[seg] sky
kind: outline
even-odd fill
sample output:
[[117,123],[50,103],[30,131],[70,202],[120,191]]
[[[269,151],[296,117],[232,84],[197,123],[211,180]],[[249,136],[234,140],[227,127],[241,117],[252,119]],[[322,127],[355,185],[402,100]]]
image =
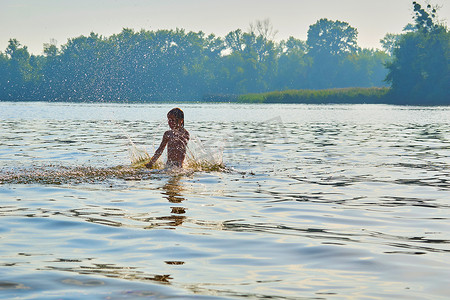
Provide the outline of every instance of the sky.
[[[188,31],[201,31],[223,37],[229,32],[237,29],[248,30],[250,23],[268,18],[276,31],[275,41],[283,40],[292,36],[298,39],[306,40],[309,26],[322,18],[347,22],[358,30],[358,46],[365,48],[381,48],[379,41],[388,33],[400,33],[405,25],[412,22],[413,11],[412,6],[413,0],[0,0],[0,51],[4,52],[10,38],[15,38],[32,53],[37,55],[43,53],[43,44],[55,41],[59,47],[66,43],[68,39],[95,32],[106,37],[119,32],[124,28],[152,30],[182,28]],[[448,24],[450,17],[450,0],[434,0],[430,3],[442,6],[438,12],[439,18]]]

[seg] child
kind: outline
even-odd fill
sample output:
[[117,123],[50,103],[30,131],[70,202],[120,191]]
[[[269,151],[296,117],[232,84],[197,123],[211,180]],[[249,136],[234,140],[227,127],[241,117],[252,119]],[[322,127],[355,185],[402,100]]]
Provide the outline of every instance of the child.
[[167,144],[167,163],[166,167],[177,167],[182,168],[184,159],[186,154],[186,150],[187,144],[190,138],[189,133],[184,127],[184,115],[183,111],[179,108],[174,108],[168,112],[167,116],[168,120],[168,124],[171,130],[169,130],[164,133],[162,141],[159,147],[155,152],[154,156],[151,158],[150,162],[146,164],[146,167],[151,168],[161,155]]

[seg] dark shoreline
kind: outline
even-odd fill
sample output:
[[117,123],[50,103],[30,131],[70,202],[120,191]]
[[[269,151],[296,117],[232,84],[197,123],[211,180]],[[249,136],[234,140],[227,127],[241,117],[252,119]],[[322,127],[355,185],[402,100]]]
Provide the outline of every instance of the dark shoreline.
[[446,106],[450,105],[450,99],[438,99],[434,100],[409,97],[394,93],[390,88],[386,87],[379,88],[375,87],[369,88],[340,88],[317,90],[297,90],[277,91],[265,93],[249,94],[238,96],[237,101],[245,103],[274,103],[319,104],[381,104],[404,105],[431,106]]
[[209,94],[205,95],[200,99],[188,100],[184,99],[170,100],[134,100],[100,99],[96,101],[90,100],[86,101],[80,100],[48,100],[44,99],[14,100],[4,100],[0,99],[0,102],[37,102],[60,103],[88,103],[97,104],[102,103],[106,104],[110,103],[121,104],[141,104],[150,103],[159,104],[182,103],[226,103],[249,104],[382,104],[393,105],[416,106],[450,106],[450,99],[446,99],[426,100],[414,98],[410,98],[400,95],[395,95],[390,88],[386,87],[379,88],[373,87],[371,88],[340,88],[317,90],[295,90],[275,91],[263,93],[251,93],[239,95],[215,94]]

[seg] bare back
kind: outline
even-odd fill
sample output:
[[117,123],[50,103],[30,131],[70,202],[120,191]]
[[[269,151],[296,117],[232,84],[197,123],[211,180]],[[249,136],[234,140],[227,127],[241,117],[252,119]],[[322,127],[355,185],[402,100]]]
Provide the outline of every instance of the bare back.
[[163,138],[167,140],[167,165],[172,166],[182,167],[184,159],[185,159],[187,143],[188,143],[190,136],[188,131],[182,127],[177,130],[170,130],[166,131]]

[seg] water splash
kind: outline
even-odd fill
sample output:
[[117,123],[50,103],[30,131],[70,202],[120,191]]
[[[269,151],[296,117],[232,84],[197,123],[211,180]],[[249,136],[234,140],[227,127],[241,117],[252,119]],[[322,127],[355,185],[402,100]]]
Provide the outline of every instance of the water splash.
[[[130,140],[130,145],[128,149],[128,151],[131,163],[131,166],[136,169],[142,168],[146,168],[146,164],[150,162],[151,158],[151,157],[148,153],[145,148],[138,147]],[[160,164],[155,164],[152,168],[152,169],[156,168]]]
[[[187,151],[184,166],[185,169],[192,171],[225,171],[226,169],[223,163],[223,144],[205,146],[197,136],[191,134],[191,138],[187,146]],[[151,160],[151,156],[148,153],[145,148],[139,147],[133,142],[128,135],[129,143],[129,154],[132,167],[137,169],[146,167],[145,165]],[[152,167],[151,169],[164,169],[164,164],[160,158]]]
[[186,160],[185,164],[187,168],[192,169],[196,171],[225,171],[226,168],[223,162],[223,151],[224,145],[221,143],[216,144],[212,144],[205,146],[197,136],[191,134],[191,138],[187,146]]
[[58,164],[51,164],[38,166],[2,168],[0,170],[0,184],[56,184],[107,183],[115,179],[128,181],[133,180],[149,180],[159,173],[173,176],[188,175],[194,172],[224,172],[229,171],[223,163],[223,144],[205,146],[198,137],[191,135],[191,139],[188,143],[186,157],[183,169],[166,169],[161,157],[151,168],[156,170],[150,170],[144,166],[150,161],[151,157],[145,148],[136,145],[127,134],[129,144],[128,151],[131,164],[123,166],[107,167],[83,166],[66,166]]
[[139,164],[150,160],[152,158],[151,157],[148,153],[145,148],[139,148],[132,142],[131,141],[131,145],[128,150],[131,162],[132,165]]
[[124,166],[120,166],[107,168],[90,167],[82,166],[72,167],[57,165],[47,165],[43,166],[37,166],[20,168],[6,169],[0,169],[0,184],[54,184],[58,185],[63,184],[69,184],[92,183],[106,182],[111,179],[132,180],[143,180],[152,178],[152,173]]
[[[129,136],[127,136],[129,141],[129,146],[128,151],[131,163],[131,167],[135,169],[139,169],[146,168],[146,164],[150,162],[151,158],[152,158],[144,147],[139,147],[133,142]],[[164,164],[162,162],[160,157],[152,166],[150,169],[162,169],[164,168]]]

